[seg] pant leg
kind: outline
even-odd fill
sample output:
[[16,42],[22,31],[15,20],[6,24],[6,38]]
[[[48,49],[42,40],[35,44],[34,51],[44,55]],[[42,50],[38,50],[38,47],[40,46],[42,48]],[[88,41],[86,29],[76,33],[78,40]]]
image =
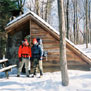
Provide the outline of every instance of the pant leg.
[[30,60],[28,59],[24,59],[25,61],[25,63],[26,75],[29,75],[29,70],[28,72],[29,68],[29,64]]
[[24,64],[25,63],[23,59],[22,60],[19,64],[19,66],[18,70],[17,75],[20,75],[21,72]]
[[39,67],[40,75],[43,75],[43,69],[42,60],[39,60],[38,69]]
[[33,65],[34,73],[32,74],[36,75],[36,72],[38,61],[39,60],[35,58],[33,61]]
[[31,61],[29,61],[29,66],[28,70],[31,70]]

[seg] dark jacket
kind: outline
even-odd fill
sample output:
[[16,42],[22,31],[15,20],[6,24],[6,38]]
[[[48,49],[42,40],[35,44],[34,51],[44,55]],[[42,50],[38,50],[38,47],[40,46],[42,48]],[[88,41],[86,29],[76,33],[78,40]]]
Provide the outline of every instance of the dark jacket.
[[32,53],[32,61],[35,57],[36,58],[39,60],[41,60],[42,56],[42,51],[41,47],[37,45],[33,45],[31,49]]

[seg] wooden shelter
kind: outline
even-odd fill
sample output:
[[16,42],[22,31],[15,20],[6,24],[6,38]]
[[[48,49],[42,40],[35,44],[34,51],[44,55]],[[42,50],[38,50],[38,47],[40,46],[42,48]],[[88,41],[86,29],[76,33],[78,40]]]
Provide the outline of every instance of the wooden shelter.
[[[17,52],[18,54],[18,48],[21,42],[26,36],[30,36],[30,45],[31,43],[33,38],[41,38],[43,41],[44,50],[48,52],[48,56],[47,60],[48,58],[47,62],[44,57],[43,63],[44,67],[49,68],[49,67],[54,68],[51,70],[57,69],[55,68],[59,68],[60,60],[59,62],[60,58],[60,48],[59,43],[60,45],[59,38],[59,32],[58,32],[46,22],[34,13],[30,11],[31,12],[28,12],[20,16],[8,23],[5,29],[8,35],[8,41],[7,52],[7,56],[12,63],[16,63],[16,62],[18,59]],[[70,68],[81,69],[89,70],[89,69],[91,65],[91,58],[89,57],[76,47],[77,46],[72,43],[72,42],[67,39],[66,40],[67,56],[68,67]]]

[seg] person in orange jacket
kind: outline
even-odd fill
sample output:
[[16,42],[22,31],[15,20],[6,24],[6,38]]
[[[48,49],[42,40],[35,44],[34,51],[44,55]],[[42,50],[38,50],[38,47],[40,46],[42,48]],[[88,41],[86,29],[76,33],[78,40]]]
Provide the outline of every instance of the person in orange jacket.
[[23,44],[19,46],[18,55],[20,64],[18,69],[17,76],[18,77],[20,77],[20,74],[24,64],[25,64],[26,72],[26,76],[29,77],[29,70],[28,72],[30,62],[31,54],[31,47],[30,47],[28,42],[27,39],[25,39]]

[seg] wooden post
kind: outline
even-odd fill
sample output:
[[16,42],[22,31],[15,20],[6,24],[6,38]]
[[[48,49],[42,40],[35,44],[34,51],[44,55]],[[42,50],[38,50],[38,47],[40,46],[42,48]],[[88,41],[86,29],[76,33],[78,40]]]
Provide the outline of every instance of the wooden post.
[[[8,80],[9,76],[7,69],[5,72],[7,78]],[[6,63],[2,64],[2,67],[5,68],[5,64]]]

